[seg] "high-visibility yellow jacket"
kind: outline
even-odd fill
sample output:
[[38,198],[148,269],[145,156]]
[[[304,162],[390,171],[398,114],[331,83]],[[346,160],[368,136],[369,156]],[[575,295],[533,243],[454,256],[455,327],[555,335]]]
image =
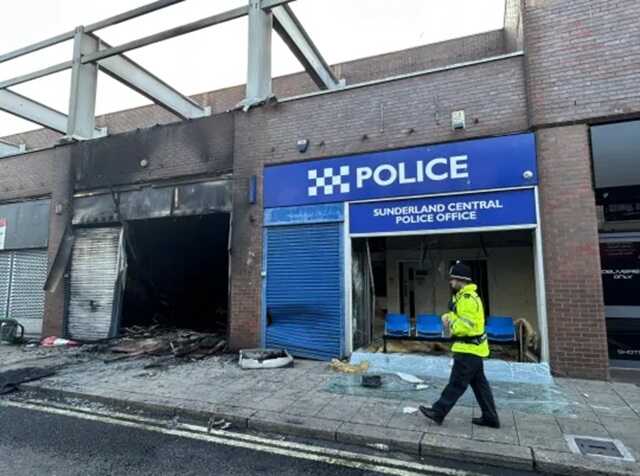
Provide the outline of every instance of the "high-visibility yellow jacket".
[[[468,284],[461,289],[453,296],[451,306],[451,311],[445,315],[449,320],[451,335],[454,339],[454,343],[451,350],[455,353],[464,353],[476,355],[480,357],[489,357],[489,347],[485,331],[485,317],[483,305],[481,300],[477,293],[477,286],[474,284]],[[466,340],[472,340],[477,343],[455,341],[455,337],[460,337]]]

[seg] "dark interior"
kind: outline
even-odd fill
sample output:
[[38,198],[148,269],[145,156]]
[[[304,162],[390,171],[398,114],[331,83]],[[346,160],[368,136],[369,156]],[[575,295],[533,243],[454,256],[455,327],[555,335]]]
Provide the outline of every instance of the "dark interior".
[[227,327],[229,266],[228,259],[229,214],[220,213],[199,216],[132,221],[127,223],[125,230],[128,269],[123,303],[121,327],[159,324],[163,326],[209,332],[224,333]]

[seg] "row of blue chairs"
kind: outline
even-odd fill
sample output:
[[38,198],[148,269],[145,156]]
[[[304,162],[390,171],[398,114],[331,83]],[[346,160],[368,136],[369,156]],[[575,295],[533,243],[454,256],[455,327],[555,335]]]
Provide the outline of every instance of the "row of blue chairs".
[[[516,329],[514,321],[512,317],[492,316],[488,316],[485,328],[489,341],[499,343],[511,343],[516,341]],[[427,314],[416,315],[415,333],[413,336],[432,340],[436,340],[440,338],[444,338],[444,329],[440,316]],[[411,338],[412,336],[412,330],[410,318],[405,314],[395,314],[391,313],[386,315],[385,326],[385,335],[400,338],[404,337]]]

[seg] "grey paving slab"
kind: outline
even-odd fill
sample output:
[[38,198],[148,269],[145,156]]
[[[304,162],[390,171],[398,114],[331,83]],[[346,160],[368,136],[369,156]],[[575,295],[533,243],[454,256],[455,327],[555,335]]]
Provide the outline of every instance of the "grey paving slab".
[[[519,445],[519,440],[515,423],[513,412],[508,410],[499,410],[498,412],[501,425],[500,429],[496,429],[474,425],[472,425],[472,438],[481,441],[514,445]],[[473,411],[475,417],[480,417],[481,413],[480,408]]]
[[513,445],[519,445],[519,438],[515,426],[509,427],[503,426],[499,429],[475,426],[472,427],[472,439],[486,442],[499,443]]
[[603,391],[607,391],[611,387],[611,383],[606,381],[588,380],[583,379],[561,378],[556,378],[555,380],[557,384],[561,385],[566,384],[575,388],[579,389],[581,391],[595,393]]
[[431,424],[424,416],[419,413],[409,414],[405,414],[397,411],[391,418],[387,424],[387,427],[396,429],[414,431],[423,432],[427,431]]
[[403,430],[385,427],[352,423],[347,422],[341,425],[337,431],[337,441],[344,443],[366,445],[373,445],[380,444],[387,445],[390,450],[419,454],[420,448],[420,443],[423,433],[418,431]]
[[533,459],[531,450],[517,445],[479,441],[470,439],[438,435],[430,433],[426,433],[421,441],[421,455],[427,457],[442,457],[471,462],[505,466],[518,469],[533,470]]
[[255,392],[274,393],[282,389],[285,384],[281,382],[275,382],[261,379],[254,382],[243,389],[249,390]]
[[574,476],[576,475],[585,476],[628,476],[640,474],[640,466],[636,463],[630,463],[608,459],[604,459],[593,457],[587,457],[571,453],[553,451],[534,448],[533,453],[537,471],[547,474]]
[[295,404],[297,400],[275,397],[271,396],[261,401],[258,410],[261,410],[275,412],[284,412]]
[[472,425],[470,417],[448,417],[444,421],[442,425],[436,425],[434,424],[428,427],[425,431],[429,433],[464,438],[472,438]]
[[337,397],[327,403],[315,416],[321,418],[342,421],[349,421],[360,409],[364,403],[362,399],[355,397],[349,397],[344,396],[340,397]]
[[557,451],[570,451],[556,418],[549,416],[523,414],[519,412],[514,412],[518,437],[520,445],[534,448],[547,449]]
[[261,408],[263,401],[270,397],[269,395],[262,393],[248,393],[240,392],[238,393],[229,395],[227,401],[232,403],[237,406],[249,408],[257,410]]
[[514,411],[513,415],[517,427],[528,425],[547,425],[554,428],[559,429],[555,416],[551,415],[543,414],[533,414]]
[[291,387],[285,387],[273,393],[269,397],[278,397],[292,399],[297,400],[305,397],[311,395],[315,394],[315,391],[311,389],[305,388],[304,389]]
[[615,382],[610,385],[617,393],[626,398],[635,399],[640,399],[640,386],[630,383],[625,383]]
[[600,423],[592,421],[587,421],[580,419],[564,417],[557,417],[556,419],[560,427],[561,431],[565,434],[579,435],[601,437],[608,437],[609,433],[605,427],[605,426]]
[[579,403],[577,403],[568,405],[566,414],[565,416],[582,419],[588,421],[599,422],[600,418],[596,412],[588,405]]
[[640,426],[635,420],[631,420],[627,418],[615,417],[607,417],[601,417],[601,423],[612,437],[621,439],[630,438],[628,439],[640,438]]
[[[417,410],[419,406],[424,403],[421,402],[405,400],[397,407],[387,424],[388,427],[398,429],[423,432],[433,424]],[[415,413],[405,413],[404,408],[416,409]]]
[[317,414],[328,404],[334,400],[334,396],[321,394],[317,393],[310,396],[306,396],[293,402],[294,403],[283,411],[288,414],[304,416],[313,416]]
[[613,417],[626,418],[632,421],[636,421],[637,424],[640,424],[640,418],[636,412],[632,408],[625,404],[619,406],[597,405],[591,405],[591,407],[598,417]]
[[[514,411],[512,410],[498,409],[498,414],[500,421],[502,427],[515,427],[515,420]],[[474,417],[482,417],[482,412],[479,407],[474,407],[472,415]]]
[[280,433],[297,435],[335,441],[336,437],[336,432],[341,423],[337,421],[304,416],[289,415],[275,412],[260,411],[251,416],[248,421],[248,425],[250,429],[261,431]]
[[384,426],[388,423],[392,416],[401,405],[401,402],[397,401],[377,401],[366,401],[354,415],[349,420],[350,422],[371,425],[377,425]]

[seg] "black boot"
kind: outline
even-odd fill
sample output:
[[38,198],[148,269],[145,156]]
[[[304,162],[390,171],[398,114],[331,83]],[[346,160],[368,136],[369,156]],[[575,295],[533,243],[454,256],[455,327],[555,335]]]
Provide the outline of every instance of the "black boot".
[[441,425],[444,419],[444,417],[432,408],[427,407],[423,406],[419,406],[419,409],[424,416],[430,419],[436,423],[437,425]]
[[478,426],[483,426],[497,429],[501,427],[499,421],[492,421],[486,420],[482,417],[478,418],[472,418],[472,423]]

